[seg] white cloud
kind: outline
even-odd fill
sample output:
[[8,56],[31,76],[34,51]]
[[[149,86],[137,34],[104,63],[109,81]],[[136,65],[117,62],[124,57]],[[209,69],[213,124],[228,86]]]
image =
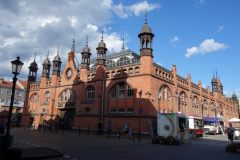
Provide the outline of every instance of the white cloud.
[[164,64],[160,63],[156,63],[161,66]]
[[170,43],[172,43],[179,40],[177,36],[176,36],[172,39],[170,39]]
[[[0,36],[0,57],[5,57],[0,59],[0,69],[1,67],[0,75],[9,79],[12,77],[11,70],[11,65],[10,61],[15,60],[18,54],[21,58],[20,61],[24,62],[24,65],[19,76],[18,77],[22,79],[27,79],[29,66],[33,60],[34,53],[36,52],[37,56],[36,60],[39,68],[37,77],[39,81],[41,77],[42,64],[47,56],[47,51],[49,48],[50,52],[49,58],[52,61],[57,52],[57,46],[60,45],[60,56],[62,60],[62,71],[66,64],[67,54],[71,49],[73,34],[76,33],[75,37],[76,41],[76,57],[80,63],[81,56],[80,54],[86,43],[86,35],[90,36],[88,42],[92,54],[91,59],[96,55],[96,48],[101,39],[101,28],[106,28],[104,35],[104,41],[108,49],[107,54],[120,51],[122,46],[121,37],[121,33],[114,32],[114,29],[107,25],[113,22],[113,4],[112,0],[65,1],[58,1],[58,3],[54,3],[46,0],[38,1],[33,1],[21,0],[21,2],[5,1],[0,1],[0,13],[1,17]],[[125,45],[127,45],[128,37],[126,36]]]
[[200,2],[196,2],[199,4],[203,3],[205,1],[203,0],[198,1]]
[[174,47],[176,47],[175,43],[173,46]]
[[140,14],[144,12],[146,9],[148,12],[156,8],[162,7],[161,6],[161,4],[157,4],[157,3],[150,4],[146,1],[142,1],[144,2],[139,2],[134,4],[130,6],[124,6],[120,3],[119,5],[115,5],[113,6],[113,10],[117,16],[118,15],[121,18],[127,18],[133,14],[136,16],[140,16]]
[[218,33],[225,27],[223,26],[219,26],[219,28],[217,32]]
[[191,56],[195,54],[202,53],[203,56],[206,52],[218,51],[216,50],[225,49],[229,47],[230,46],[228,46],[223,43],[219,43],[214,41],[214,39],[207,39],[201,43],[199,47],[195,47],[189,48],[187,50],[187,54],[185,54],[185,57],[189,58]]

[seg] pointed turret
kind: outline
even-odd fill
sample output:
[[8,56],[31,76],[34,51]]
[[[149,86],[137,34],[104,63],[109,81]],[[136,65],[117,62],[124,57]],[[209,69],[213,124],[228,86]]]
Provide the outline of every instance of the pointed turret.
[[37,73],[38,67],[37,63],[35,62],[36,56],[36,52],[35,54],[34,61],[32,62],[28,68],[29,68],[28,82],[29,81],[35,82],[37,77]]
[[49,78],[50,71],[51,63],[48,57],[49,55],[49,49],[48,52],[47,59],[45,59],[43,65],[42,63],[43,67],[42,76],[43,77]]
[[86,41],[86,45],[83,49],[81,55],[82,53],[82,57],[81,68],[84,68],[89,69],[90,61],[90,57],[91,55],[90,50],[88,46],[88,38],[89,38],[87,34]]
[[147,11],[145,11],[145,25],[142,27],[141,32],[141,34],[140,32],[138,36],[140,39],[140,55],[143,56],[147,55],[148,56],[152,56],[153,58],[152,40],[155,35],[152,32],[151,28],[147,25]]
[[105,65],[106,59],[106,52],[107,50],[106,45],[103,41],[103,32],[104,32],[102,28],[102,38],[101,42],[98,43],[98,47],[96,48],[97,52],[97,65],[104,65],[105,67],[106,63]]
[[52,73],[53,75],[57,75],[60,76],[61,63],[62,63],[61,59],[59,55],[59,47],[58,45],[57,49],[58,47],[57,56],[54,57],[53,64],[53,69]]

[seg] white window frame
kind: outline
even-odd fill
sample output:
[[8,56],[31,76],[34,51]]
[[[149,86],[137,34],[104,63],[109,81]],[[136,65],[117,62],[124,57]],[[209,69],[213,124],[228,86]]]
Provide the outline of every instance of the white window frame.
[[50,100],[50,92],[47,92],[45,95],[45,102],[49,102]]
[[118,108],[118,113],[124,113],[124,109],[125,108],[122,107]]
[[21,96],[21,92],[16,92],[16,96],[20,96],[19,97]]
[[7,91],[7,95],[12,95],[12,91]]
[[110,113],[116,113],[116,108],[110,108]]
[[[124,98],[125,96],[124,97],[125,91],[125,84],[118,84],[118,97],[120,98]],[[123,91],[123,96],[121,96],[122,94],[120,96],[120,92]],[[120,88],[120,86],[123,86],[123,88]]]
[[127,107],[129,108],[125,108],[127,109],[126,112],[127,113],[133,113],[133,107]]
[[94,99],[95,89],[91,86],[92,87],[88,87],[87,90],[87,99],[89,100]]

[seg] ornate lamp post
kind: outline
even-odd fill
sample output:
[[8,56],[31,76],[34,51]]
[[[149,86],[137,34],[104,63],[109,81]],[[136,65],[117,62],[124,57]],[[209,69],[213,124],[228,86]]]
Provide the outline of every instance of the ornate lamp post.
[[141,142],[140,128],[141,116],[142,109],[141,108],[141,100],[142,90],[138,93],[140,97],[139,111],[139,142]]
[[14,99],[15,91],[15,87],[17,79],[17,75],[19,74],[24,63],[23,63],[19,60],[20,58],[18,55],[17,60],[13,61],[11,61],[12,65],[12,74],[14,74],[13,81],[12,92],[10,105],[9,112],[7,127],[7,131],[5,137],[5,146],[4,148],[6,153],[6,150],[11,142],[10,141],[11,136],[10,135],[10,128],[12,113]]

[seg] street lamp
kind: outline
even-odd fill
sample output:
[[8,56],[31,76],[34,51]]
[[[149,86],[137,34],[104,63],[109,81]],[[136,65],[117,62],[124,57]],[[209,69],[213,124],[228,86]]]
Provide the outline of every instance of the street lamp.
[[142,90],[138,93],[140,97],[139,111],[139,142],[141,142],[140,132],[140,128],[141,116],[142,109],[141,108],[141,100]]
[[[14,98],[15,91],[15,87],[17,79],[17,75],[19,74],[24,63],[23,63],[19,60],[20,58],[18,55],[17,60],[13,61],[11,61],[12,65],[12,74],[14,74],[13,81],[12,92],[10,105],[9,112],[7,127],[7,131],[5,137],[6,139],[5,144],[5,148],[6,150],[8,147],[10,144],[11,146],[10,141],[10,128],[12,113]],[[5,149],[5,153],[6,153],[6,151]]]

